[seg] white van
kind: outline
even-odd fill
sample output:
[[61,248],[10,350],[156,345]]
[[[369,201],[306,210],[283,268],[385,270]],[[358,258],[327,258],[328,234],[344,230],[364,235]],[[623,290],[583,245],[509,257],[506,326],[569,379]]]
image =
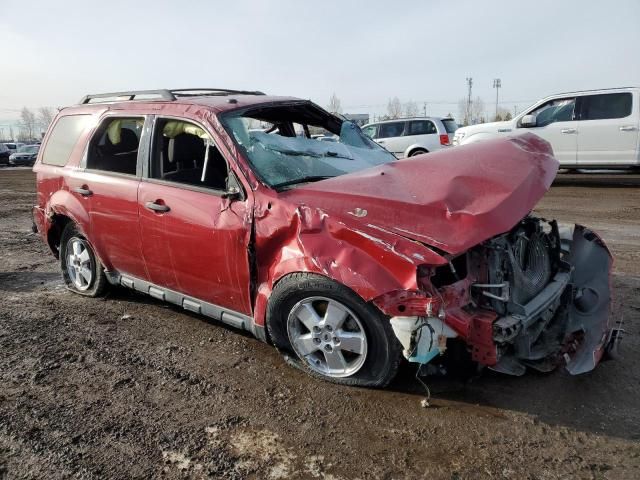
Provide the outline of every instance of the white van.
[[362,127],[362,132],[399,158],[407,157],[432,152],[450,146],[457,126],[456,122],[450,118],[428,117],[416,117],[390,120],[369,124]]
[[612,168],[627,167],[640,168],[639,139],[640,115],[639,88],[616,88],[612,89],[573,92],[554,95],[541,100],[527,109],[510,121],[481,124],[461,128],[456,131],[453,141],[453,145],[462,145],[503,135],[512,134],[527,130],[534,133],[548,141],[552,146],[555,156],[563,168]]

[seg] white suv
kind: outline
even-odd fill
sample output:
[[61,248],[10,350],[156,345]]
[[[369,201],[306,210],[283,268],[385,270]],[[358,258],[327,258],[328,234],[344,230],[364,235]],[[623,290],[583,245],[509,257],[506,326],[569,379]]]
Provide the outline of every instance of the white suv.
[[457,128],[456,122],[450,118],[426,117],[415,117],[417,118],[396,119],[365,125],[362,129],[364,134],[369,137],[399,158],[413,156],[434,151],[451,145],[453,134]]
[[629,167],[640,168],[639,139],[638,130],[640,126],[639,88],[617,88],[612,89],[572,92],[550,96],[538,102],[510,121],[481,124],[461,128],[456,131],[453,141],[453,145],[461,145],[496,137],[526,131],[532,132],[548,141],[552,146],[555,156],[563,168],[594,168]]

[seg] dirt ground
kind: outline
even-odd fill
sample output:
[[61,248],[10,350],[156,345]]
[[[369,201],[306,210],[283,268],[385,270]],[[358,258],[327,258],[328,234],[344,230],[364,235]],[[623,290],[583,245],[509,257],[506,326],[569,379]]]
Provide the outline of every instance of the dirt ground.
[[623,320],[627,331],[621,347],[622,360],[605,362],[590,374],[573,378],[562,371],[512,378],[486,372],[466,383],[453,379],[430,380],[433,397],[429,408],[420,407],[424,392],[413,378],[414,368],[405,364],[397,380],[387,390],[367,390],[324,384],[285,364],[275,349],[235,330],[125,290],[115,290],[105,299],[88,299],[70,293],[62,286],[56,262],[38,236],[30,233],[30,207],[34,200],[34,176],[29,170],[0,170],[0,478],[270,478],[330,479],[407,478],[451,479],[502,478],[527,479],[575,478],[638,479],[640,475],[640,175],[562,175],[538,207],[538,213],[564,221],[577,220],[598,230],[616,255],[614,317]]

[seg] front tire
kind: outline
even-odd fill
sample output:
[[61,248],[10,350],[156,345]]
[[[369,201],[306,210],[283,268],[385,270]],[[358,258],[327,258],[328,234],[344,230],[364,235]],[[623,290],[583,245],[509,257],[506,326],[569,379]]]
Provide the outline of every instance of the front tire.
[[96,257],[92,247],[74,223],[70,222],[65,227],[62,234],[60,244],[60,264],[63,278],[69,290],[81,295],[92,297],[97,297],[103,294],[108,284],[103,266]]
[[374,306],[365,302],[355,293],[345,286],[319,275],[304,273],[296,273],[283,278],[274,288],[267,311],[267,328],[272,341],[277,348],[295,354],[298,363],[311,375],[335,383],[365,387],[384,387],[395,377],[401,357],[401,346],[394,334],[387,318]]

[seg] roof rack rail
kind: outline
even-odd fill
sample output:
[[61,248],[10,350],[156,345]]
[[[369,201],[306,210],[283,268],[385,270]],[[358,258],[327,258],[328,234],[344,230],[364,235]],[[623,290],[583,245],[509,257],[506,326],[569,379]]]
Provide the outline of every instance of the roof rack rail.
[[[205,96],[220,96],[237,94],[240,95],[265,95],[264,92],[215,88],[186,88],[184,89],[170,89],[127,91],[87,95],[82,98],[79,103],[84,104],[114,101],[132,101],[137,99],[141,96],[155,98],[147,98],[150,100],[158,99],[168,101],[173,101],[180,97]],[[92,100],[99,100],[93,103]]]
[[158,90],[148,90],[130,91],[116,92],[97,94],[87,95],[82,98],[79,103],[81,104],[98,103],[101,102],[92,102],[92,100],[113,101],[131,101],[136,99],[136,97],[143,96],[158,97],[162,100],[172,101],[176,99],[176,98],[170,90],[164,89]]
[[192,96],[205,96],[228,95],[232,94],[253,95],[265,95],[265,93],[260,91],[235,90],[231,89],[212,88],[188,88],[184,89],[172,89],[168,91],[175,96],[185,97]]

